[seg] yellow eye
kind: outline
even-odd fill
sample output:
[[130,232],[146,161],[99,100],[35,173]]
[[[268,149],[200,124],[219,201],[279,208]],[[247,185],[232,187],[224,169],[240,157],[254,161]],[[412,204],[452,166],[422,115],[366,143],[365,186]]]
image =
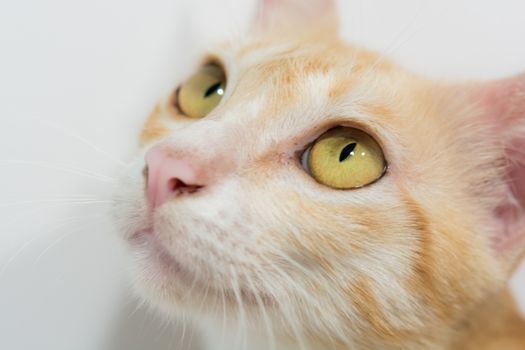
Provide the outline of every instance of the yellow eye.
[[379,145],[371,136],[360,130],[346,127],[337,127],[327,132],[317,139],[306,155],[307,168],[316,181],[327,186],[338,189],[348,189],[361,187],[369,184],[379,179],[384,173],[386,169],[386,162],[382,151]]
[[226,77],[223,69],[218,64],[208,64],[203,66],[200,70],[190,77],[178,90],[177,102],[178,106],[182,113],[191,118],[203,118],[218,105],[224,93],[226,86]]

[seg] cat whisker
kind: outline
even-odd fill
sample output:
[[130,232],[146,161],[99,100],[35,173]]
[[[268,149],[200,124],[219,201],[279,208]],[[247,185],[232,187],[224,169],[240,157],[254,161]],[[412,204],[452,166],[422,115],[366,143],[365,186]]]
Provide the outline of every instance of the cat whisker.
[[135,308],[128,314],[127,319],[128,320],[129,320],[141,309],[145,306],[146,302],[146,300],[145,299],[141,299],[138,303],[137,301]]
[[225,290],[224,288],[220,288],[220,292],[222,307],[222,328],[221,326],[222,339],[225,339],[226,335],[226,330],[227,316],[226,303]]
[[190,330],[189,331],[190,336],[189,337],[187,344],[191,344],[193,343],[193,339],[196,332],[195,333],[195,328],[193,324],[191,323],[190,323],[192,326]]
[[202,312],[206,311],[204,310],[205,306],[205,303],[207,300],[208,295],[210,288],[208,284],[206,284],[206,288],[205,289],[204,294],[201,299],[201,302],[199,308],[200,311]]
[[71,206],[75,206],[75,203],[61,202],[53,202],[45,205],[46,206],[27,207],[22,210],[16,210],[10,218],[11,220],[2,222],[4,228],[14,227],[22,221],[27,220],[27,217],[31,216],[32,217],[36,215],[36,213],[40,212],[44,210],[48,211],[49,209],[58,207],[66,205]]
[[[279,275],[286,280],[287,285],[294,286],[299,293],[305,298],[305,301],[315,305],[315,300],[309,293],[305,292],[303,286],[298,286],[296,281],[291,275],[281,268],[274,262],[270,261],[269,259],[265,259],[265,263],[271,268]],[[287,254],[283,252],[277,252],[276,250],[275,254],[278,259],[281,259],[294,267],[304,274],[304,277],[308,280],[315,280],[316,278],[311,271],[308,271],[305,267],[300,264],[294,259]]]
[[385,55],[389,55],[394,52],[395,48],[398,46],[398,42],[403,39],[403,36],[407,36],[410,38],[413,36],[408,33],[415,28],[413,28],[417,21],[421,16],[425,7],[425,2],[421,2],[415,13],[412,17],[393,40],[391,45],[386,51]]
[[[423,11],[424,6],[424,2],[422,2],[414,15],[395,37],[389,47],[385,50],[385,54],[380,56],[376,60],[367,70],[370,71],[374,71],[385,59],[391,55],[401,47],[413,37],[413,34],[408,36],[406,39],[401,41],[402,45],[399,44],[401,39],[410,31],[411,27],[413,27]],[[412,30],[412,33],[415,33],[415,30]]]
[[52,199],[44,199],[32,200],[18,201],[6,203],[0,203],[0,207],[6,208],[11,207],[23,206],[37,204],[44,204],[57,203],[77,205],[88,204],[113,204],[117,202],[114,200],[84,199],[78,198],[80,199],[73,199],[75,198],[67,199],[54,198]]
[[[65,234],[62,235],[42,251],[37,257],[33,263],[33,265],[36,265],[48,251],[55,247],[59,244],[65,239],[85,229],[85,225],[79,229],[70,231]],[[91,216],[87,217],[88,219],[99,218],[99,219],[103,217],[104,216],[98,215],[94,216]],[[90,220],[89,224],[93,226],[94,222]]]
[[0,161],[0,165],[11,165],[15,164],[24,165],[28,165],[60,171],[94,179],[103,182],[107,182],[112,183],[116,181],[114,178],[85,169],[64,166],[63,164],[58,163],[46,162],[42,161],[22,160],[16,160],[4,159]]
[[173,328],[174,324],[172,319],[166,316],[166,317],[163,318],[160,328],[160,331],[157,332],[157,336],[156,337],[157,341],[160,340],[161,337],[165,335],[167,330],[171,328]]
[[125,167],[128,165],[118,158],[111,155],[82,136],[64,127],[51,122],[47,120],[37,119],[38,122],[49,127],[53,129],[61,132],[79,141],[106,158],[121,167]]
[[[393,54],[411,40],[417,33],[421,33],[426,26],[428,25],[428,21],[426,21],[421,25],[417,27],[413,28],[417,21],[417,20],[421,15],[424,9],[423,2],[415,14],[405,27],[403,28],[393,41],[389,48],[385,52],[385,53],[378,58],[371,66],[368,70],[373,70],[383,61],[388,57]],[[438,16],[443,16],[441,15],[449,9],[445,7]],[[403,40],[403,35],[405,37]]]
[[[15,252],[6,262],[0,269],[0,278],[1,278],[9,266],[27,249],[27,247],[37,240],[42,238],[42,236],[36,235],[24,243]],[[59,224],[52,228],[49,232],[53,232],[67,225],[80,219],[87,219],[83,216],[79,217],[68,218],[64,220]]]
[[[296,316],[289,313],[289,311],[281,308],[281,312],[284,318],[285,323],[289,326],[294,336],[297,340],[300,350],[304,350],[309,349],[304,342],[300,332],[294,321],[296,318]],[[285,280],[285,285],[294,287],[296,291],[303,292],[302,288],[296,288],[293,278],[287,274],[281,269],[273,263],[268,260],[270,259],[264,259],[265,263],[270,267],[277,273],[282,276]],[[289,293],[285,292],[286,300],[284,304],[287,305],[292,305],[293,301],[289,297]],[[263,278],[262,281],[269,280],[271,279]]]
[[186,292],[182,298],[182,300],[184,300],[190,296],[191,296],[194,288],[196,284],[197,279],[193,274],[192,281],[190,288],[186,291]]
[[25,243],[17,250],[14,253],[6,262],[0,269],[0,280],[7,269],[16,258],[22,254],[29,245],[38,240],[39,236],[34,236]]
[[276,350],[275,335],[272,329],[272,325],[265,306],[260,296],[260,293],[255,286],[251,277],[247,275],[247,280],[250,288],[256,300],[256,303],[264,321],[267,335],[270,341],[270,350]]
[[187,328],[187,325],[186,316],[185,312],[182,312],[182,317],[181,315],[182,321],[181,320],[182,326],[182,332],[181,337],[179,343],[179,348],[183,348],[185,344],[185,340]]
[[230,265],[230,272],[232,276],[231,285],[232,283],[232,288],[235,298],[237,304],[238,314],[238,321],[237,334],[235,343],[237,348],[246,349],[246,332],[247,328],[246,319],[246,314],[242,297],[240,290],[240,285],[237,276],[237,272],[233,265]]
[[[306,290],[306,286],[298,285],[295,278],[277,265],[273,260],[265,259],[265,263],[276,273],[281,276],[284,281],[282,285],[290,286],[294,290],[291,294],[300,298],[297,302],[304,302],[309,306],[305,308],[302,308],[304,312],[308,312],[310,315],[307,319],[318,319],[318,314],[322,314],[323,310],[323,305],[319,305],[318,301]],[[315,276],[290,257],[285,253],[282,252],[277,254],[276,261],[281,260],[286,261],[287,265],[290,264],[300,269],[305,275],[306,280],[318,281],[318,288],[324,289],[328,286],[334,285],[335,281],[331,281],[323,282],[318,280],[323,276]],[[329,325],[324,325],[325,329],[330,330],[328,333],[335,332],[344,341],[347,337],[345,331],[338,328],[338,323],[332,323]],[[343,305],[344,301],[340,300],[338,305]],[[322,290],[321,293],[329,293],[329,291]],[[291,304],[293,301],[288,301],[287,305]],[[331,339],[329,340],[332,342],[335,340]],[[291,317],[289,314],[287,318]],[[323,323],[327,321],[324,319]]]
[[91,149],[100,154],[107,159],[111,161],[115,164],[121,167],[127,166],[126,162],[110,154],[85,137],[63,126],[50,121],[46,119],[35,117],[29,117],[22,120],[17,120],[18,123],[23,122],[34,124],[34,123],[38,123],[42,126],[44,126],[61,133],[74,139],[87,146]]

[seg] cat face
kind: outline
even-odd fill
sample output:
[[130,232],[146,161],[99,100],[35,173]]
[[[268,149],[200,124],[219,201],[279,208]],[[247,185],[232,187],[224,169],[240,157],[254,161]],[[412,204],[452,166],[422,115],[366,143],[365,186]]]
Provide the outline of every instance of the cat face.
[[[265,1],[251,38],[215,48],[176,91],[159,103],[145,124],[141,137],[142,152],[123,178],[116,213],[123,237],[129,243],[139,289],[148,299],[168,309],[182,310],[194,316],[254,328],[258,327],[282,337],[301,337],[322,343],[378,346],[433,342],[463,317],[469,308],[500,287],[523,250],[522,165],[507,169],[505,158],[523,164],[514,150],[523,144],[515,130],[524,127],[523,119],[501,110],[507,123],[515,125],[513,133],[490,117],[500,107],[492,98],[503,91],[522,91],[524,78],[491,85],[450,85],[434,83],[403,70],[380,55],[343,43],[334,34],[331,5],[326,1]],[[321,18],[316,26],[310,26],[312,16]],[[509,189],[509,175],[514,188]]]

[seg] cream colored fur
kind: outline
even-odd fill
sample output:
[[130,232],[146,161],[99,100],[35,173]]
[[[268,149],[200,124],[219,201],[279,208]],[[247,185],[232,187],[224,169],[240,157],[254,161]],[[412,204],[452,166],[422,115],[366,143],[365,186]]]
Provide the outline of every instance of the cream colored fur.
[[[499,251],[491,245],[500,227],[492,212],[506,193],[505,142],[489,119],[478,84],[435,82],[413,75],[379,55],[342,42],[334,35],[333,12],[330,1],[274,1],[262,2],[273,10],[260,17],[250,36],[214,49],[209,53],[223,64],[228,74],[227,91],[220,104],[203,120],[187,120],[173,109],[171,96],[161,102],[146,124],[142,137],[142,151],[123,177],[115,212],[122,235],[129,244],[137,291],[166,314],[192,320],[202,326],[211,349],[449,349],[463,347],[465,335],[475,336],[465,324],[476,311],[501,299],[508,276],[524,250],[521,232],[510,249]],[[318,183],[301,167],[301,154],[320,134],[337,125],[359,127],[373,136],[382,146],[389,166],[386,176],[370,186],[350,191],[334,190]],[[144,196],[144,151],[159,142],[172,147],[177,154],[207,163],[208,186],[194,195],[175,198],[150,214]],[[297,20],[303,7],[323,18],[317,26]],[[517,138],[525,128],[525,117],[511,122]],[[293,29],[283,21],[289,9],[294,9]],[[144,237],[136,234],[151,228],[155,234]]]

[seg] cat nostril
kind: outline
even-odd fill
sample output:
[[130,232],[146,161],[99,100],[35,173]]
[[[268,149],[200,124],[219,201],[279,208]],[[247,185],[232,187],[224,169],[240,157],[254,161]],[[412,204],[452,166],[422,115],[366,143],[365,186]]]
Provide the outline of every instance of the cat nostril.
[[173,178],[168,181],[168,188],[170,191],[174,191],[178,188],[181,188],[188,187],[183,181],[177,178]]
[[175,178],[173,178],[168,181],[168,190],[173,191],[178,187],[180,186],[181,181]]
[[168,182],[168,190],[171,192],[175,192],[177,191],[185,193],[193,193],[197,191],[204,186],[198,185],[191,185],[187,184],[183,181],[177,178],[171,178]]
[[146,182],[146,195],[150,205],[154,208],[179,195],[197,192],[204,184],[202,174],[205,172],[199,167],[198,162],[184,158],[178,158],[164,148],[156,146],[146,153],[146,166],[143,170],[143,174]]

